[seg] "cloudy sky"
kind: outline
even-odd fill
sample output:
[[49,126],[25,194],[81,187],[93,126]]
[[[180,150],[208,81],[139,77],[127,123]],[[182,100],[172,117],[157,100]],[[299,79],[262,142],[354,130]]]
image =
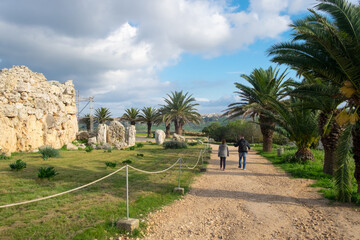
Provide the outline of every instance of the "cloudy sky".
[[114,116],[121,116],[126,108],[150,106],[158,107],[169,92],[182,90],[191,93],[198,100],[200,113],[222,112],[230,102],[235,101],[234,82],[241,82],[240,73],[249,74],[255,68],[261,67],[268,68],[271,64],[265,52],[272,44],[289,39],[290,34],[288,25],[295,19],[307,15],[307,8],[314,6],[315,0],[101,0],[63,0],[59,1],[39,0],[0,0],[0,68],[8,68],[14,65],[27,65],[32,71],[43,73],[48,80],[57,80],[61,82],[71,79],[82,97],[95,96],[95,107],[109,107]]

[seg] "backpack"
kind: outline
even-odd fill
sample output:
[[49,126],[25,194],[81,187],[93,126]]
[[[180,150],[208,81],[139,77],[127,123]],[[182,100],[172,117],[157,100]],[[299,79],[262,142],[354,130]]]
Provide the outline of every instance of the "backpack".
[[246,141],[242,139],[242,140],[239,141],[239,151],[242,152],[247,152],[247,146]]

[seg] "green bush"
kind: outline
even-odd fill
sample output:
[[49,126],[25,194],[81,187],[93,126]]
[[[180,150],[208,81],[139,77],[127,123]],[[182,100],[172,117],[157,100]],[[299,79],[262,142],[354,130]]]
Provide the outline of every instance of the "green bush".
[[128,159],[129,160],[125,160],[121,162],[124,164],[131,164],[132,162],[132,161]]
[[144,157],[144,154],[137,154],[138,157]]
[[133,150],[135,150],[135,146],[130,146],[132,147],[127,148],[132,151]]
[[86,146],[85,151],[87,152],[91,152],[93,149],[94,148],[90,146]]
[[25,162],[20,159],[18,159],[18,161],[17,159],[15,163],[13,163],[9,164],[9,165],[11,169],[11,170],[15,170],[18,171],[23,169],[26,168],[26,162]]
[[104,150],[104,152],[112,153],[110,152],[112,152],[112,148],[111,147]]
[[10,157],[8,157],[3,154],[0,154],[0,160],[7,160],[12,158]]
[[144,144],[142,143],[136,143],[136,147],[139,148],[145,147],[144,146]]
[[38,177],[42,179],[44,178],[48,178],[48,179],[52,178],[57,175],[60,174],[53,168],[55,167],[51,167],[45,168],[42,167],[38,169]]
[[59,151],[59,150],[53,148],[48,146],[41,148],[39,148],[39,152],[42,154],[42,158],[45,160],[46,160],[51,157],[58,157],[60,156]]
[[117,164],[116,162],[105,162],[105,164],[106,166],[111,168],[115,168]]
[[190,145],[188,146],[195,146],[199,144],[198,142],[191,142],[186,144]]
[[187,148],[187,146],[186,142],[182,142],[171,140],[173,141],[167,141],[163,143],[163,147],[166,149],[178,149]]

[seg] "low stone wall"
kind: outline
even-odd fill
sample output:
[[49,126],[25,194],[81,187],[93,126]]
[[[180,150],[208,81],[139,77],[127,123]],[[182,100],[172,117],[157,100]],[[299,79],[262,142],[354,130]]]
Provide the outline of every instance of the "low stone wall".
[[63,84],[56,81],[47,81],[43,74],[33,72],[28,68],[24,66],[14,66],[9,69],[2,69],[0,72],[0,152],[8,154],[11,152],[32,150],[47,144],[55,148],[59,148],[75,139],[78,131],[78,125],[76,115],[75,91],[74,86],[71,80],[67,81]]

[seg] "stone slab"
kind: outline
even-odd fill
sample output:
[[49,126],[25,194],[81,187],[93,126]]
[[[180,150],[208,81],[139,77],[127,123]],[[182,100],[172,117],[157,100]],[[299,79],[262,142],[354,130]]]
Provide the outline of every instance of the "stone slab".
[[175,187],[173,191],[176,193],[180,193],[180,194],[184,195],[184,188],[176,187]]
[[131,232],[137,228],[139,227],[139,221],[138,219],[130,218],[128,219],[124,218],[126,219],[121,219],[117,221],[116,225],[117,227],[126,231]]

